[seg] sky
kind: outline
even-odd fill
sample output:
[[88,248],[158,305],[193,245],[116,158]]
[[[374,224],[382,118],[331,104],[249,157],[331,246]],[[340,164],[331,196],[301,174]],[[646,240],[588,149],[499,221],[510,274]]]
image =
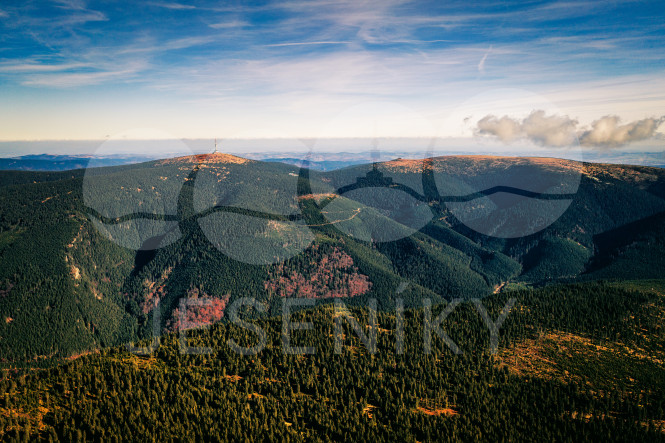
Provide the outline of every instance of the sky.
[[[127,139],[212,139],[326,139],[362,137],[437,137],[441,146],[497,146],[592,150],[665,150],[665,12],[661,1],[473,1],[331,0],[153,2],[73,0],[28,1],[1,0],[0,5],[0,141],[58,141]],[[70,144],[73,151],[87,144]]]

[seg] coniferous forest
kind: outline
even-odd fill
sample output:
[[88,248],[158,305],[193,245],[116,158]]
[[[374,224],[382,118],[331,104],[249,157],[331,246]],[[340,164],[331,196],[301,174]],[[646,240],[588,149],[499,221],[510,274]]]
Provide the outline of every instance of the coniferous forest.
[[[520,237],[503,239],[472,229],[445,199],[464,202],[465,185],[491,178],[495,159],[435,158],[432,170],[448,177],[445,182],[421,180],[422,165],[402,161],[327,172],[311,171],[280,163],[263,163],[219,154],[86,171],[0,173],[0,429],[0,437],[8,441],[445,441],[665,441],[665,299],[664,248],[665,174],[660,169],[560,161],[563,167],[581,170],[579,188],[566,211],[545,229]],[[408,195],[389,207],[378,186]],[[545,175],[560,164],[538,166]]]

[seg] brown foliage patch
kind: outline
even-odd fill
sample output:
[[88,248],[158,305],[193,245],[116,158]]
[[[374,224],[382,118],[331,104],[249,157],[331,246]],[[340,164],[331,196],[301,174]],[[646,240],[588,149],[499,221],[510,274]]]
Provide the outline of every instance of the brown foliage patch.
[[186,330],[208,326],[220,320],[224,317],[225,310],[230,298],[228,294],[220,298],[214,297],[200,292],[197,288],[188,292],[188,299],[194,303],[188,304],[186,312],[184,314],[180,312],[180,308],[176,308],[172,314],[172,319],[168,328],[171,330]]
[[284,297],[323,298],[334,298],[353,297],[364,294],[370,290],[371,284],[367,276],[359,273],[357,268],[353,264],[352,257],[336,247],[330,253],[322,254],[317,246],[313,246],[312,251],[312,259],[306,269],[298,270],[291,269],[283,264],[278,265],[272,274],[270,280],[264,282],[265,288],[269,294]]
[[432,416],[440,416],[442,415],[451,416],[460,415],[457,411],[451,408],[429,409],[421,407],[417,407],[416,410],[421,413]]

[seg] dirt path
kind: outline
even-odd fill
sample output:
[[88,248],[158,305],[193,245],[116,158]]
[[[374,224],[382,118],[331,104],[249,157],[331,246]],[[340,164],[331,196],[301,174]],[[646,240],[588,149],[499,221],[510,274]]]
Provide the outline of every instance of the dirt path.
[[505,287],[508,282],[503,282],[497,286],[494,290],[493,293],[496,294],[500,292]]

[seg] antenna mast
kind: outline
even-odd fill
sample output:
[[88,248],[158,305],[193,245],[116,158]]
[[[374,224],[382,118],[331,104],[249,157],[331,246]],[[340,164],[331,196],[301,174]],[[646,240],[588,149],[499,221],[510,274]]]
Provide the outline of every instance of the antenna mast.
[[217,144],[217,138],[215,138],[214,145],[214,150],[213,154],[217,154],[218,153]]

